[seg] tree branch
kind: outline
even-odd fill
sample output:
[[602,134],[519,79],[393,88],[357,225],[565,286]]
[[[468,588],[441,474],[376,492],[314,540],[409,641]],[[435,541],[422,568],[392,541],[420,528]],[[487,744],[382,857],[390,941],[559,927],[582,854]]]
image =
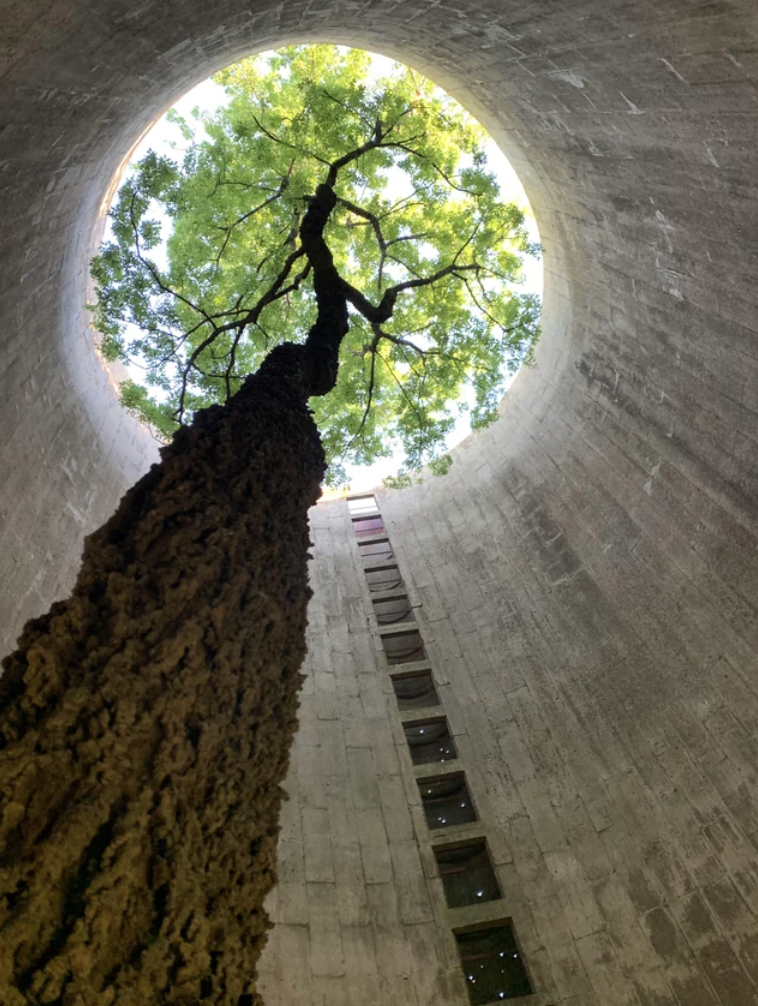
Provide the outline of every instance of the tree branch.
[[[332,254],[324,238],[324,230],[336,202],[336,196],[331,184],[319,184],[300,225],[300,239],[313,274],[313,283],[317,306],[317,319],[309,331],[305,346],[310,372],[309,396],[325,394],[335,386],[339,365],[339,347],[349,327],[347,304],[340,276],[334,264]],[[331,165],[327,177],[331,177],[335,167]]]
[[505,327],[489,310],[481,305],[473,291],[467,277],[461,277],[476,307],[494,324],[505,334],[509,334],[515,330],[516,326]]
[[338,196],[338,202],[343,205],[351,212],[364,218],[371,226],[374,231],[380,251],[380,259],[377,277],[377,292],[381,293],[383,271],[387,253],[388,244],[385,240],[382,231],[380,222],[376,215],[344,198]]
[[248,312],[244,318],[217,327],[211,320],[212,331],[193,351],[185,363],[181,374],[182,384],[178,407],[175,414],[179,423],[183,421],[188,380],[191,370],[196,367],[196,362],[202,352],[206,349],[224,332],[234,330],[238,332],[237,344],[246,326],[256,323],[263,309],[271,303],[297,288],[307,274],[307,269],[300,274],[289,287],[282,289],[282,286],[290,272],[294,262],[305,254],[304,249],[300,248],[289,255],[278,275],[267,291]]
[[312,158],[325,165],[329,166],[330,162],[309,150],[300,147],[282,139],[262,125],[259,119],[254,114],[253,119],[261,132],[271,140],[281,145]]
[[341,280],[347,300],[370,322],[382,323],[388,320],[392,315],[398,295],[408,289],[419,288],[431,285],[450,275],[456,276],[460,271],[476,271],[481,268],[477,263],[460,266],[451,264],[428,276],[402,282],[386,289],[378,306],[373,305],[366,297],[346,280]]
[[357,109],[340,100],[331,94],[326,88],[322,88],[324,95],[330,100],[349,113],[358,116],[367,128],[372,129],[373,127],[369,119],[365,116]]
[[375,343],[383,339],[389,341],[395,345],[409,348],[416,352],[425,363],[426,354],[431,350],[425,350],[406,339],[392,335],[381,328],[377,323],[371,326],[375,334]]
[[375,368],[378,342],[378,338],[376,335],[369,348],[371,353],[371,358],[369,382],[367,401],[363,415],[358,429],[348,445],[346,451],[350,450],[358,437],[362,434],[369,414],[372,403],[375,384]]
[[140,244],[139,228],[135,218],[135,208],[136,192],[133,192],[130,204],[130,220],[134,234],[135,256],[142,266],[149,272],[158,288],[163,292],[175,298],[185,304],[212,324],[212,319],[205,311],[186,297],[166,285],[151,262],[143,257]]
[[423,419],[416,402],[411,398],[403,384],[399,380],[393,369],[380,353],[378,357],[385,366],[401,392],[408,402],[412,409],[415,413],[418,421],[418,427],[419,431],[423,430],[425,426]]
[[283,194],[287,187],[296,161],[293,159],[286,174],[282,179],[278,188],[271,196],[254,208],[236,219],[234,222],[227,226],[220,228],[226,235],[217,255],[215,261],[216,270],[218,269],[221,258],[231,237],[232,231],[253,216],[277,200]]

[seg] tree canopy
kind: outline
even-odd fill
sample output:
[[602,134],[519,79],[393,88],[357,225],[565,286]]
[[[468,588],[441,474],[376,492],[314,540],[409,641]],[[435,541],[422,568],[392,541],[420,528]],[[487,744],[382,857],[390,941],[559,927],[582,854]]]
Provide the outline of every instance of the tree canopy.
[[111,211],[111,233],[92,265],[97,297],[93,310],[105,357],[138,363],[145,378],[122,384],[122,401],[167,437],[197,409],[228,398],[279,342],[304,343],[316,316],[312,264],[300,227],[320,185],[329,188],[336,198],[322,232],[350,307],[348,332],[341,342],[339,380],[329,393],[311,400],[330,464],[328,482],[345,481],[344,462],[365,463],[390,453],[393,441],[403,446],[405,470],[444,458],[445,439],[461,410],[470,409],[471,427],[481,428],[494,418],[506,375],[529,357],[538,333],[538,299],[517,289],[522,257],[538,250],[530,244],[521,208],[501,201],[497,180],[487,166],[483,129],[452,99],[419,74],[398,64],[386,77],[373,74],[371,55],[358,50],[323,45],[286,48],[267,58],[251,57],[217,75],[231,99],[211,116],[172,117],[187,145],[176,159],[150,152],[129,171]]

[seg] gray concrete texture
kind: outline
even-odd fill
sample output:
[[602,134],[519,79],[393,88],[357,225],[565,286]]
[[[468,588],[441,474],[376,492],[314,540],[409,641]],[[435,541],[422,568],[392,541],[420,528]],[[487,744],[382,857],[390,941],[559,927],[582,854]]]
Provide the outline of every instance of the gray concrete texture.
[[[758,220],[758,14],[752,0],[617,0],[405,2],[159,2],[0,0],[0,261],[0,421],[0,573],[4,648],[9,648],[21,624],[67,590],[84,535],[111,512],[119,495],[154,457],[154,443],[120,411],[86,324],[87,265],[114,173],[143,129],[187,88],[243,54],[292,40],[354,43],[407,61],[450,90],[490,129],[514,163],[535,209],[546,250],[546,303],[538,365],[517,379],[496,425],[459,449],[450,476],[379,499],[480,815],[505,897],[496,910],[513,919],[541,1006],[750,1006],[758,1002],[758,809],[756,805],[758,437],[757,248]],[[281,842],[282,879],[271,908],[278,922],[261,971],[270,1006],[463,1005],[466,1000],[442,896],[344,502],[317,507],[310,663]]]

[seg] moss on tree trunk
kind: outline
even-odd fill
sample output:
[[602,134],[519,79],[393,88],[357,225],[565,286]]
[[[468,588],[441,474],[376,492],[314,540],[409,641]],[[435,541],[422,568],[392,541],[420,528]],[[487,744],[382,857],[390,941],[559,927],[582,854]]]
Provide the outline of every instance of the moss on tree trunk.
[[307,604],[308,509],[317,499],[324,462],[317,431],[300,392],[293,393],[292,354],[303,351],[283,345],[228,404],[207,409],[162,452],[164,458],[126,495],[112,519],[88,539],[73,596],[27,626],[0,682],[0,986],[5,1006],[34,1004],[143,1006],[206,1003],[247,1006],[260,1002],[254,991],[255,965],[269,925],[261,905],[273,882],[281,789],[296,721]]

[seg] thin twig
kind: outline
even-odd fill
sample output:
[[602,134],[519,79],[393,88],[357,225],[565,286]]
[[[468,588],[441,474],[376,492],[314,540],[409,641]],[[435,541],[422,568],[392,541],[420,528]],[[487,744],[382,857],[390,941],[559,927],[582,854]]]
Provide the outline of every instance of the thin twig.
[[278,188],[271,196],[254,208],[236,219],[234,222],[227,226],[220,228],[226,235],[217,255],[215,261],[216,270],[218,270],[221,258],[231,237],[234,228],[241,225],[260,211],[264,209],[280,198],[286,189],[295,163],[294,159],[290,164],[289,168],[286,174],[282,179]]
[[134,207],[137,192],[133,192],[130,207],[130,219],[134,235],[135,253],[137,259],[144,268],[146,268],[161,291],[170,295],[177,299],[205,318],[205,320],[212,323],[211,318],[205,311],[186,297],[166,285],[151,262],[143,257],[140,245],[139,229],[135,218]]

